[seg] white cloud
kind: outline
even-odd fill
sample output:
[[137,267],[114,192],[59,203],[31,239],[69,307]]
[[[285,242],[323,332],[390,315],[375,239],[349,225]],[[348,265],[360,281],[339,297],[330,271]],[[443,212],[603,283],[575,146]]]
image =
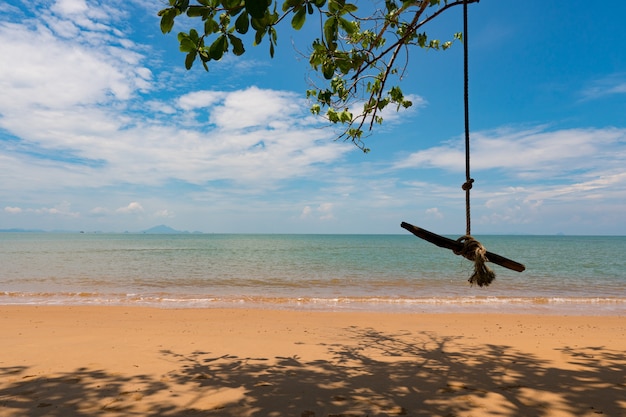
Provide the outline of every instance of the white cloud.
[[80,217],[80,213],[76,211],[71,211],[71,204],[67,202],[63,202],[53,207],[30,208],[25,211],[32,213],[40,215],[49,215],[65,217],[78,218]]
[[300,217],[302,219],[304,219],[309,218],[312,212],[312,208],[309,206],[305,206],[302,210]]
[[[615,174],[599,176],[572,182],[573,183],[548,186],[544,186],[540,190],[536,190],[529,194],[530,199],[539,201],[550,199],[557,199],[574,203],[583,200],[606,199],[611,197],[616,198],[622,198],[626,202],[626,173],[621,172]],[[610,196],[605,192],[611,190]]]
[[224,96],[224,101],[213,109],[209,120],[223,130],[236,130],[259,126],[271,126],[282,121],[289,120],[293,123],[294,116],[302,113],[304,103],[299,101],[295,93],[260,89],[255,86],[244,90],[232,92]]
[[89,211],[90,214],[96,216],[104,216],[110,213],[110,210],[106,208],[102,207],[95,207]]
[[20,9],[6,2],[2,2],[1,4],[0,2],[0,12],[4,13],[8,16],[12,14],[18,14],[20,11]]
[[55,4],[50,9],[62,15],[73,15],[82,14],[88,11],[87,3],[83,0],[57,0]]
[[[56,17],[54,30],[42,24],[41,19],[37,24],[0,22],[0,54],[4,57],[0,62],[0,83],[3,93],[0,97],[0,113],[25,116],[34,108],[70,109],[75,106],[103,103],[113,100],[128,100],[136,91],[148,89],[152,72],[139,62],[144,58],[132,49],[122,49],[118,45],[120,38],[111,34],[108,26],[98,27],[96,32],[77,29],[74,25],[75,21],[73,13],[71,17],[61,15]],[[64,2],[56,4],[64,11],[82,10],[83,2]],[[62,30],[68,33],[61,37],[57,32]],[[43,9],[36,12],[46,15],[47,11]],[[99,19],[105,15],[93,12]]]
[[334,205],[333,203],[324,203],[319,206],[317,210],[320,212],[320,220],[330,220],[334,219],[333,209]]
[[7,213],[14,214],[18,214],[22,212],[23,210],[19,207],[14,207],[8,206],[4,208],[4,211]]
[[199,108],[207,108],[224,99],[227,93],[220,91],[214,91],[205,90],[201,91],[196,91],[188,93],[178,98],[177,102],[179,107],[185,110],[191,110]]
[[[516,131],[511,128],[504,128],[491,131],[477,132],[472,135],[470,162],[473,171],[496,169],[506,171],[509,175],[530,178],[549,177],[566,173],[576,170],[583,170],[598,166],[599,160],[605,160],[604,169],[620,167],[624,157],[621,145],[626,142],[626,129],[609,128],[601,129],[568,129],[552,131],[546,131],[541,126],[537,128]],[[413,153],[395,164],[395,168],[437,168],[456,172],[465,170],[465,152],[462,146],[463,142],[459,141]]]
[[[150,88],[151,71],[140,64],[147,58],[139,54],[143,49],[132,44],[120,49],[119,44],[128,43],[123,34],[108,26],[110,18],[106,16],[106,6],[78,1],[56,2],[53,11],[42,9],[41,14],[74,24],[76,15],[86,20],[102,23],[103,27],[85,24],[80,27],[81,35],[66,38],[40,23],[36,25],[0,22],[0,53],[4,58],[0,63],[0,128],[20,139],[13,151],[2,156],[14,172],[27,172],[27,176],[8,173],[16,181],[4,184],[5,188],[27,186],[48,190],[64,187],[98,187],[123,183],[158,185],[173,179],[199,184],[217,180],[227,180],[261,187],[282,179],[306,175],[318,165],[336,161],[353,148],[349,145],[328,141],[332,133],[318,130],[305,105],[294,93],[252,87],[241,90],[184,92],[170,100],[150,100],[140,106],[159,112],[153,116],[130,112],[133,97]],[[204,115],[195,123],[188,123],[188,111]],[[216,126],[206,126],[210,119]]]
[[140,203],[136,202],[132,202],[127,205],[128,206],[121,207],[116,210],[117,213],[128,214],[136,213],[140,213],[144,211],[144,209]]
[[172,218],[176,217],[174,213],[169,210],[165,209],[161,210],[160,210],[154,213],[154,217],[161,218]]
[[616,94],[626,94],[626,73],[615,73],[595,80],[581,92],[583,99],[589,100]]
[[431,216],[435,218],[440,219],[444,217],[443,215],[437,207],[433,207],[435,208],[429,208],[425,210],[425,213],[429,216]]
[[158,113],[170,114],[171,115],[176,113],[177,111],[173,106],[167,103],[162,102],[154,100],[150,100],[144,103],[149,110]]
[[308,205],[303,208],[300,217],[302,219],[307,219],[315,217],[319,220],[325,221],[326,220],[331,220],[335,218],[333,212],[334,204],[329,202],[325,202],[327,203],[322,203],[315,208],[315,209]]

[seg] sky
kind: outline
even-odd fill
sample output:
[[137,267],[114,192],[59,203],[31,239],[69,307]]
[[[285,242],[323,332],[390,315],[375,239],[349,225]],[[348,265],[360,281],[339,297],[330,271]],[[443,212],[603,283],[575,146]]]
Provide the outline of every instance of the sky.
[[[370,154],[335,138],[338,131],[311,114],[305,94],[313,76],[301,51],[306,51],[316,32],[312,23],[296,34],[287,23],[279,27],[276,55],[270,60],[267,43],[249,47],[242,57],[227,55],[205,72],[200,65],[187,72],[176,38],[182,22],[168,35],[161,35],[157,13],[165,1],[125,0],[0,0],[0,228],[116,232],[139,231],[163,224],[179,230],[213,233],[309,233],[404,234],[399,224],[404,221],[440,234],[465,235],[463,80],[463,48],[459,42],[445,52],[412,49],[401,88],[415,103],[408,111],[385,114],[385,123],[365,138]],[[483,0],[469,6],[469,87],[471,143],[471,214],[472,234],[521,234],[626,235],[626,33],[623,29],[626,1],[614,0],[591,4],[587,1]],[[427,33],[444,40],[462,29],[462,7],[458,7],[432,21]]]

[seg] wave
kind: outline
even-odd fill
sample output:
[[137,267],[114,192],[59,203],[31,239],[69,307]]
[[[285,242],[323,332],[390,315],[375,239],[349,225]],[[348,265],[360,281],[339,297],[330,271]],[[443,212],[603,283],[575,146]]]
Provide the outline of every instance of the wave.
[[449,312],[470,311],[474,312],[553,313],[592,315],[626,315],[626,298],[616,297],[535,297],[481,296],[421,297],[390,297],[385,296],[359,297],[295,297],[235,295],[222,296],[208,295],[203,296],[165,293],[140,294],[136,293],[61,292],[16,292],[6,291],[0,293],[0,305],[90,305],[145,306],[163,308],[266,308],[308,310],[385,311],[410,312]]

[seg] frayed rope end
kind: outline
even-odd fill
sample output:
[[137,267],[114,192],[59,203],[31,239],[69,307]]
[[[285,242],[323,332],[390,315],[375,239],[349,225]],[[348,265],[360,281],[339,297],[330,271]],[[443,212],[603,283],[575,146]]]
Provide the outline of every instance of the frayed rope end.
[[454,251],[455,254],[460,255],[469,260],[474,262],[474,272],[467,281],[472,285],[476,284],[480,287],[487,286],[495,280],[495,273],[485,264],[488,260],[486,256],[486,250],[482,244],[471,236],[465,235],[456,240],[464,245],[460,251]]

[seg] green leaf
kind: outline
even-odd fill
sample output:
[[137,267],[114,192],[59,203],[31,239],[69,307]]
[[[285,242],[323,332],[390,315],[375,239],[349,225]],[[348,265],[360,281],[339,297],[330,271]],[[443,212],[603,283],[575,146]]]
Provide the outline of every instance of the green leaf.
[[237,56],[238,56],[242,55],[245,51],[242,40],[239,38],[229,33],[228,37],[233,48],[233,53]]
[[337,123],[339,120],[339,116],[337,112],[333,108],[329,108],[327,111],[326,116],[328,117],[329,121],[333,123]]
[[208,14],[208,10],[203,6],[193,5],[187,9],[187,16],[192,17],[202,17]]
[[337,59],[335,60],[337,68],[341,71],[342,74],[347,75],[354,67],[354,63],[349,59]]
[[219,25],[219,24],[212,19],[207,19],[205,22],[204,27],[204,31],[207,35],[218,32],[220,30]]
[[282,9],[283,12],[287,12],[290,8],[294,7],[299,2],[296,0],[287,0],[283,2]]
[[390,89],[389,94],[391,98],[394,102],[399,102],[403,100],[403,93],[400,88],[401,87],[395,86]]
[[175,5],[175,6],[180,12],[184,12],[189,6],[189,0],[176,0]]
[[255,38],[254,45],[259,45],[261,42],[265,34],[265,31],[263,30],[257,30],[255,34]]
[[209,54],[212,59],[217,61],[221,59],[224,53],[228,48],[228,41],[226,36],[221,35],[212,43],[209,50]]
[[423,48],[426,46],[426,43],[428,39],[426,33],[419,33],[417,36],[418,41],[418,45]]
[[271,41],[275,44],[277,44],[277,32],[276,30],[273,26],[268,28],[268,32],[271,38]]
[[333,78],[335,69],[334,62],[333,64],[332,60],[328,60],[322,64],[322,68],[324,77],[329,80]]
[[208,55],[208,51],[206,48],[202,50],[198,50],[198,54],[200,58],[203,62],[207,62],[211,60],[209,53]]
[[196,50],[196,44],[188,37],[184,37],[180,42],[180,46],[179,48],[181,52],[184,52],[189,53]]
[[332,92],[328,89],[324,91],[320,91],[318,95],[318,102],[326,106],[330,106],[332,97]]
[[185,62],[185,66],[187,70],[190,70],[192,67],[197,55],[196,51],[195,50],[191,52],[190,52],[186,55]]
[[262,19],[252,18],[251,17],[250,22],[251,24],[253,29],[257,31],[261,31],[259,30],[265,31],[265,29],[267,26],[267,25]]
[[327,19],[324,25],[324,34],[326,42],[329,45],[337,41],[337,31],[338,27],[337,20],[334,16]]
[[339,24],[342,29],[349,35],[353,35],[358,29],[358,24],[355,22],[350,21],[340,16],[339,20]]
[[247,11],[252,17],[260,19],[265,15],[266,11],[268,11],[271,0],[245,0],[245,6]]
[[241,34],[243,34],[247,33],[250,24],[249,20],[249,16],[247,12],[244,11],[244,12],[240,14],[238,18],[236,19],[235,24],[236,31]]
[[[341,8],[342,4],[340,4],[338,0],[329,0],[328,5],[328,9],[331,14],[336,14]],[[341,2],[344,4],[345,4],[345,2]]]
[[358,7],[356,5],[347,3],[349,4],[345,4],[343,8],[342,9],[342,14],[349,13],[353,13],[357,11],[358,9]]
[[233,9],[240,5],[240,0],[222,0],[223,3],[225,8],[229,9]]
[[160,11],[159,14],[161,17],[160,27],[163,34],[169,33],[172,29],[174,24],[174,19],[177,15],[177,10],[173,8],[169,8]]
[[302,6],[294,15],[291,22],[292,27],[296,30],[300,30],[303,26],[306,19],[306,9]]

